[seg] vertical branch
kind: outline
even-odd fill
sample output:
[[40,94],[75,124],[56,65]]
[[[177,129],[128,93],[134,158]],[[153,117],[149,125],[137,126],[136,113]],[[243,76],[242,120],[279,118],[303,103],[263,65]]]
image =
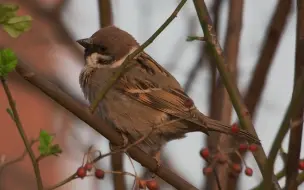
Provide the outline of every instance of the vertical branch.
[[37,186],[38,190],[43,190],[43,185],[41,177],[40,172],[39,166],[34,153],[31,147],[31,144],[26,135],[20,119],[16,108],[16,104],[14,100],[4,77],[0,77],[2,78],[0,79],[6,95],[8,99],[13,115],[11,116],[14,121],[16,125],[20,135],[25,145],[27,151],[30,157],[34,170],[34,171],[36,178]]
[[273,16],[270,20],[269,26],[260,55],[255,68],[253,72],[253,75],[245,96],[244,100],[249,112],[254,116],[256,108],[261,98],[262,93],[267,80],[267,78],[272,62],[274,56],[278,46],[285,27],[287,23],[287,19],[289,14],[291,10],[292,0],[280,0],[277,5],[276,9]]
[[[297,189],[298,184],[297,183],[298,170],[298,166],[301,148],[303,122],[298,122],[295,127],[291,125],[289,142],[289,146],[286,167],[286,190],[290,190]],[[297,19],[296,38],[295,73],[295,78],[294,76],[295,83],[301,77],[301,72],[304,68],[304,19],[303,21],[304,15],[304,0],[297,0]],[[304,107],[304,103],[301,108],[291,116],[291,121],[298,121],[303,119]]]
[[104,27],[110,25],[114,24],[113,23],[112,9],[112,5],[110,0],[98,0],[99,15],[100,27]]
[[[288,20],[288,16],[291,11],[292,0],[280,0],[277,4],[276,8],[273,15],[271,19],[265,36],[264,43],[261,49],[260,55],[259,57],[252,75],[253,75],[248,87],[246,94],[244,98],[244,101],[247,106],[249,113],[251,113],[253,119],[255,118],[258,102],[259,104],[265,86],[268,74],[272,65],[274,56],[279,44],[279,42],[283,33]],[[229,179],[230,189],[236,189],[238,177],[234,177]],[[240,160],[238,156],[232,156],[231,158],[233,162],[240,163]]]
[[[218,40],[214,31],[210,17],[204,1],[193,0],[194,5],[200,22],[202,28],[204,32],[204,36],[209,44],[215,59],[216,66],[221,76],[221,79],[224,84],[233,104],[235,110],[237,114],[242,128],[246,129],[249,132],[255,135],[257,134],[253,126],[248,110],[243,102],[239,91],[235,84],[231,78],[231,75],[227,68],[221,47],[220,46]],[[258,165],[260,170],[263,171],[264,169],[264,165],[267,159],[265,152],[261,146],[259,146],[256,152],[253,154]],[[279,188],[279,186],[276,179],[270,179],[276,187]]]
[[[102,28],[113,24],[112,4],[111,4],[110,0],[98,0],[99,12],[99,17],[100,27]],[[123,171],[124,167],[124,165],[123,161],[124,157],[123,154],[115,154],[111,155],[111,166],[113,171]],[[123,190],[127,189],[124,175],[118,175],[112,174],[113,183],[114,189],[119,189]]]
[[[231,79],[233,83],[237,84],[237,61],[239,49],[240,36],[241,32],[242,25],[243,9],[243,0],[230,0],[229,5],[228,27],[227,30],[226,39],[224,47],[226,58],[227,69],[231,72]],[[230,100],[229,95],[226,90],[224,85],[220,82],[220,88],[216,91],[218,92],[217,96],[221,99],[221,109],[219,113],[220,119],[223,123],[230,124],[231,120],[232,112],[232,105]],[[231,185],[229,179],[229,170],[228,165],[218,165],[217,170],[218,170],[220,185],[222,189],[232,189],[228,187],[232,186]],[[232,140],[230,136],[223,134],[214,134],[219,136],[219,140],[218,145],[223,148],[228,147]],[[217,189],[217,186],[214,186],[214,189]]]
[[[214,62],[213,64],[214,60],[212,57],[212,53],[210,52],[210,48],[208,48],[208,44],[204,44],[204,51],[201,55],[201,57],[204,57],[204,61],[209,61],[209,67],[211,75],[211,77],[209,87],[209,102],[210,100],[209,109],[209,114],[211,118],[216,119],[218,120],[220,115],[221,105],[221,101],[217,98],[218,93],[217,92],[218,88],[217,81],[217,75],[216,68]],[[215,0],[212,6],[212,10],[214,21],[214,26],[216,34],[218,34],[219,29],[218,25],[220,16],[220,9],[223,2],[222,0]],[[216,149],[216,146],[218,142],[218,136],[211,132],[210,134],[211,135],[206,138],[208,149],[212,150]],[[203,189],[212,189],[213,187],[217,187],[216,176],[214,175],[208,175],[207,178],[206,182],[204,185]],[[208,56],[203,56],[206,55]]]

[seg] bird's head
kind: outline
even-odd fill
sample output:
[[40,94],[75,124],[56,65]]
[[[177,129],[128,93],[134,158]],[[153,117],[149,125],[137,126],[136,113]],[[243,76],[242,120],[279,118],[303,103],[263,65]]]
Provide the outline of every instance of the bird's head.
[[86,67],[95,68],[114,68],[120,66],[126,57],[131,53],[139,46],[135,39],[128,33],[114,26],[109,26],[101,29],[94,33],[91,37],[83,39],[77,40],[80,45],[84,47],[84,51],[85,65]]

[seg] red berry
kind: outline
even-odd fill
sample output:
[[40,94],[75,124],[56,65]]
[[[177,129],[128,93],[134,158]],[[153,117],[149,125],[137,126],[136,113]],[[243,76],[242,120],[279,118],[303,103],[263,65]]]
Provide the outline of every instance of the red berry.
[[140,180],[142,179],[138,180],[138,184],[140,189],[146,189],[147,185],[145,180]]
[[238,133],[240,130],[236,123],[232,125],[231,128],[231,132],[234,133]]
[[245,173],[247,176],[252,176],[253,172],[253,170],[251,168],[247,167],[246,166]]
[[301,170],[304,170],[304,160],[300,160],[299,162],[299,166],[297,167]]
[[236,173],[240,173],[242,169],[241,165],[239,164],[234,163],[232,166],[232,168]]
[[156,180],[148,180],[147,182],[146,180],[146,185],[149,190],[158,190],[159,188],[159,186]]
[[78,177],[80,177],[82,180],[86,175],[87,172],[86,169],[82,166],[78,168],[76,173]]
[[103,179],[104,178],[104,174],[105,174],[103,170],[99,169],[96,169],[95,172],[95,177],[99,179]]
[[210,155],[210,153],[208,148],[204,148],[200,151],[200,155],[205,159],[207,159]]
[[257,150],[257,146],[255,144],[251,144],[249,147],[249,150],[253,152],[255,152]]
[[203,168],[203,174],[206,175],[207,175],[213,172],[213,168],[211,167],[207,167]]
[[85,166],[84,166],[87,171],[91,171],[93,167],[93,164],[91,163],[86,163]]
[[188,108],[191,108],[194,104],[193,100],[189,98],[188,99],[184,101],[184,105]]
[[246,144],[240,144],[238,150],[241,152],[243,152],[247,150],[248,149],[248,145]]

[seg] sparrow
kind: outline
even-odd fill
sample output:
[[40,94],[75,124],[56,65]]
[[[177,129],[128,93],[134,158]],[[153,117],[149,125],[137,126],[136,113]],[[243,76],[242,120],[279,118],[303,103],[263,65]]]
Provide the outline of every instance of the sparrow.
[[[245,130],[241,130],[237,133],[233,133],[230,126],[210,118],[206,116],[198,110],[192,100],[185,92],[177,80],[165,69],[150,56],[146,52],[142,51],[134,57],[135,64],[117,80],[99,104],[97,110],[98,114],[108,122],[130,142],[135,142],[139,139],[146,137],[143,141],[138,144],[141,149],[155,158],[160,162],[160,151],[162,146],[172,140],[184,138],[186,133],[193,132],[202,132],[206,134],[210,131],[214,131],[231,135],[245,140],[251,143],[260,144],[259,139]],[[109,26],[100,29],[90,37],[76,41],[84,48],[84,57],[85,63],[79,77],[79,82],[85,97],[91,104],[103,88],[129,55],[137,49],[139,45],[135,39],[128,33],[114,26]]]

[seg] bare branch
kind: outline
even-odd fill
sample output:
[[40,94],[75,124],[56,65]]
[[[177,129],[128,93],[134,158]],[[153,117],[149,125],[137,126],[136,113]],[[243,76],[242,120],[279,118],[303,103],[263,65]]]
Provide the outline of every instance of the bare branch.
[[[299,121],[295,128],[291,126],[295,124],[291,124],[290,133],[289,144],[286,167],[286,184],[285,189],[290,190],[297,189],[298,183],[297,185],[298,167],[299,163],[300,159],[299,160],[301,150],[302,134],[303,126],[303,122],[300,122],[303,120],[304,108],[304,102],[301,108],[291,116],[291,121]],[[304,0],[297,0],[297,25],[296,36],[295,69],[295,75],[294,77],[295,85],[297,80],[301,77],[301,72],[304,68],[304,19],[303,21],[304,15]]]

